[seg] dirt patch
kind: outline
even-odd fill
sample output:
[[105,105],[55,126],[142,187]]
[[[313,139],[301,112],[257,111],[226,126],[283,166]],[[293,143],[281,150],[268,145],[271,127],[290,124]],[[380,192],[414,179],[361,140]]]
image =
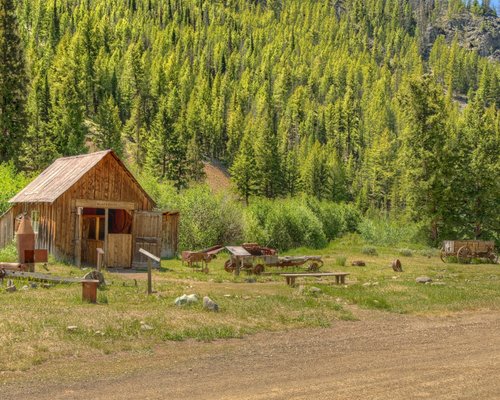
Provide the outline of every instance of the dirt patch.
[[392,398],[427,399],[494,399],[500,391],[500,335],[500,313],[491,311],[458,314],[440,318],[420,317],[356,310],[356,314],[360,321],[335,321],[330,329],[303,329],[286,332],[258,334],[244,339],[224,340],[208,343],[191,341],[165,343],[147,354],[117,354],[89,360],[81,353],[78,358],[64,360],[9,377],[1,388],[4,398],[73,399],[112,399],[133,398],[168,399],[384,399]]

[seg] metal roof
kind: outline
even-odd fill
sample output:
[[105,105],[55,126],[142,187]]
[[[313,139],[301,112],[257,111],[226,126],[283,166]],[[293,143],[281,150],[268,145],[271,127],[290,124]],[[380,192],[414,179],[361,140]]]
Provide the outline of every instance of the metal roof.
[[35,179],[20,192],[10,200],[10,203],[52,203],[68,190],[103,159],[110,153],[131,177],[134,182],[138,185],[146,196],[151,199],[149,195],[145,192],[130,172],[112,150],[105,150],[89,154],[60,158],[56,160]]

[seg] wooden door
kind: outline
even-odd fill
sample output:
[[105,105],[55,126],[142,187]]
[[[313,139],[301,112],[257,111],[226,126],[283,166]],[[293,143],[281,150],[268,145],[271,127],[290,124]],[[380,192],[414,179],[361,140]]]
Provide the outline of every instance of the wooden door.
[[147,251],[158,257],[161,257],[162,233],[162,222],[163,218],[161,212],[141,211],[135,211],[134,216],[132,229],[133,233],[133,259],[132,266],[136,268],[147,268],[147,258],[138,251],[142,248]]
[[107,267],[113,267],[130,268],[131,264],[132,246],[132,235],[128,234],[108,234],[108,242],[107,246],[108,250]]

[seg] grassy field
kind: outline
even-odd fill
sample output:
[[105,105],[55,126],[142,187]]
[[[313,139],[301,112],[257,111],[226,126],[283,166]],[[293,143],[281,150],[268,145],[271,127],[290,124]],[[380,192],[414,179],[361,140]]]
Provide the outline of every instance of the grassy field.
[[[18,291],[13,294],[0,290],[0,335],[2,342],[0,349],[0,371],[22,371],[51,360],[69,357],[88,357],[94,353],[107,354],[123,351],[147,352],[163,341],[188,339],[211,340],[218,338],[239,337],[260,331],[283,330],[304,327],[326,327],[341,319],[355,319],[352,306],[398,313],[435,314],[446,314],[464,310],[500,309],[500,265],[482,264],[459,265],[442,263],[435,251],[427,249],[406,249],[374,248],[363,245],[356,236],[331,243],[329,247],[321,250],[298,249],[288,254],[322,254],[325,261],[322,271],[345,271],[351,274],[346,285],[336,286],[329,280],[308,279],[299,283],[300,287],[288,287],[276,269],[268,268],[271,273],[257,277],[255,284],[244,281],[250,277],[243,272],[238,278],[223,270],[224,254],[210,264],[210,274],[203,274],[181,265],[180,261],[163,261],[161,270],[153,272],[155,295],[146,296],[146,273],[128,273],[106,272],[107,288],[98,292],[98,305],[82,303],[80,284],[57,285],[48,289],[41,288],[22,290],[27,281],[15,281]],[[220,313],[204,311],[201,302],[193,305],[176,307],[173,299],[184,294],[195,293],[201,298],[207,294],[220,305]],[[62,276],[83,276],[84,272],[72,266],[50,264],[50,273]],[[444,285],[417,284],[414,279],[423,274]],[[404,272],[395,274],[390,265],[395,257],[401,260]],[[350,267],[352,260],[365,260],[366,267]],[[316,294],[309,290],[313,286],[320,288],[322,293]],[[0,258],[8,258],[10,254],[2,253]],[[76,330],[67,330],[70,325],[76,326]]]

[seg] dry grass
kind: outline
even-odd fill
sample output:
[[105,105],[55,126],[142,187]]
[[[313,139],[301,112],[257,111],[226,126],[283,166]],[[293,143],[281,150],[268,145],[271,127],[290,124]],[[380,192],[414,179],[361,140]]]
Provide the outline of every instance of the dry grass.
[[[245,283],[246,274],[236,277],[223,271],[224,256],[210,264],[210,274],[203,274],[182,266],[179,261],[163,261],[162,270],[154,272],[154,287],[158,293],[148,297],[146,293],[145,273],[119,273],[107,272],[108,288],[98,293],[100,304],[94,305],[82,303],[80,285],[60,285],[47,289],[20,290],[15,293],[0,292],[0,307],[2,311],[0,322],[0,335],[3,340],[0,349],[0,371],[20,371],[50,360],[108,354],[124,351],[140,352],[147,351],[162,341],[192,338],[209,341],[218,338],[238,337],[260,331],[281,330],[294,328],[328,326],[337,319],[353,319],[348,304],[400,313],[445,313],[463,310],[486,309],[498,309],[500,302],[500,265],[471,265],[443,264],[436,255],[430,258],[417,252],[410,258],[402,258],[404,273],[394,273],[390,266],[392,259],[397,258],[398,249],[377,248],[378,256],[362,255],[362,246],[339,242],[322,251],[325,257],[324,271],[343,270],[350,273],[348,285],[342,286],[333,285],[330,280],[311,279],[299,283],[321,287],[323,293],[315,295],[286,286],[283,278],[275,274],[259,276],[256,283]],[[180,307],[174,306],[174,298],[183,294],[196,293],[201,297],[208,295],[218,303],[221,309],[218,314],[203,310],[201,303]],[[51,274],[81,276],[83,272],[71,266],[51,265]],[[415,277],[428,274],[435,281],[446,282],[445,286],[422,285],[415,283]],[[337,256],[347,256],[347,266],[341,267],[335,264]],[[351,261],[361,259],[367,262],[367,267],[350,267]],[[301,254],[312,254],[318,252],[302,249]],[[76,331],[67,331],[69,325],[77,325]],[[26,282],[17,281],[19,290]],[[366,282],[376,283],[370,286],[363,286]],[[144,324],[151,326],[151,330],[144,329]],[[269,267],[268,272],[280,272]]]

